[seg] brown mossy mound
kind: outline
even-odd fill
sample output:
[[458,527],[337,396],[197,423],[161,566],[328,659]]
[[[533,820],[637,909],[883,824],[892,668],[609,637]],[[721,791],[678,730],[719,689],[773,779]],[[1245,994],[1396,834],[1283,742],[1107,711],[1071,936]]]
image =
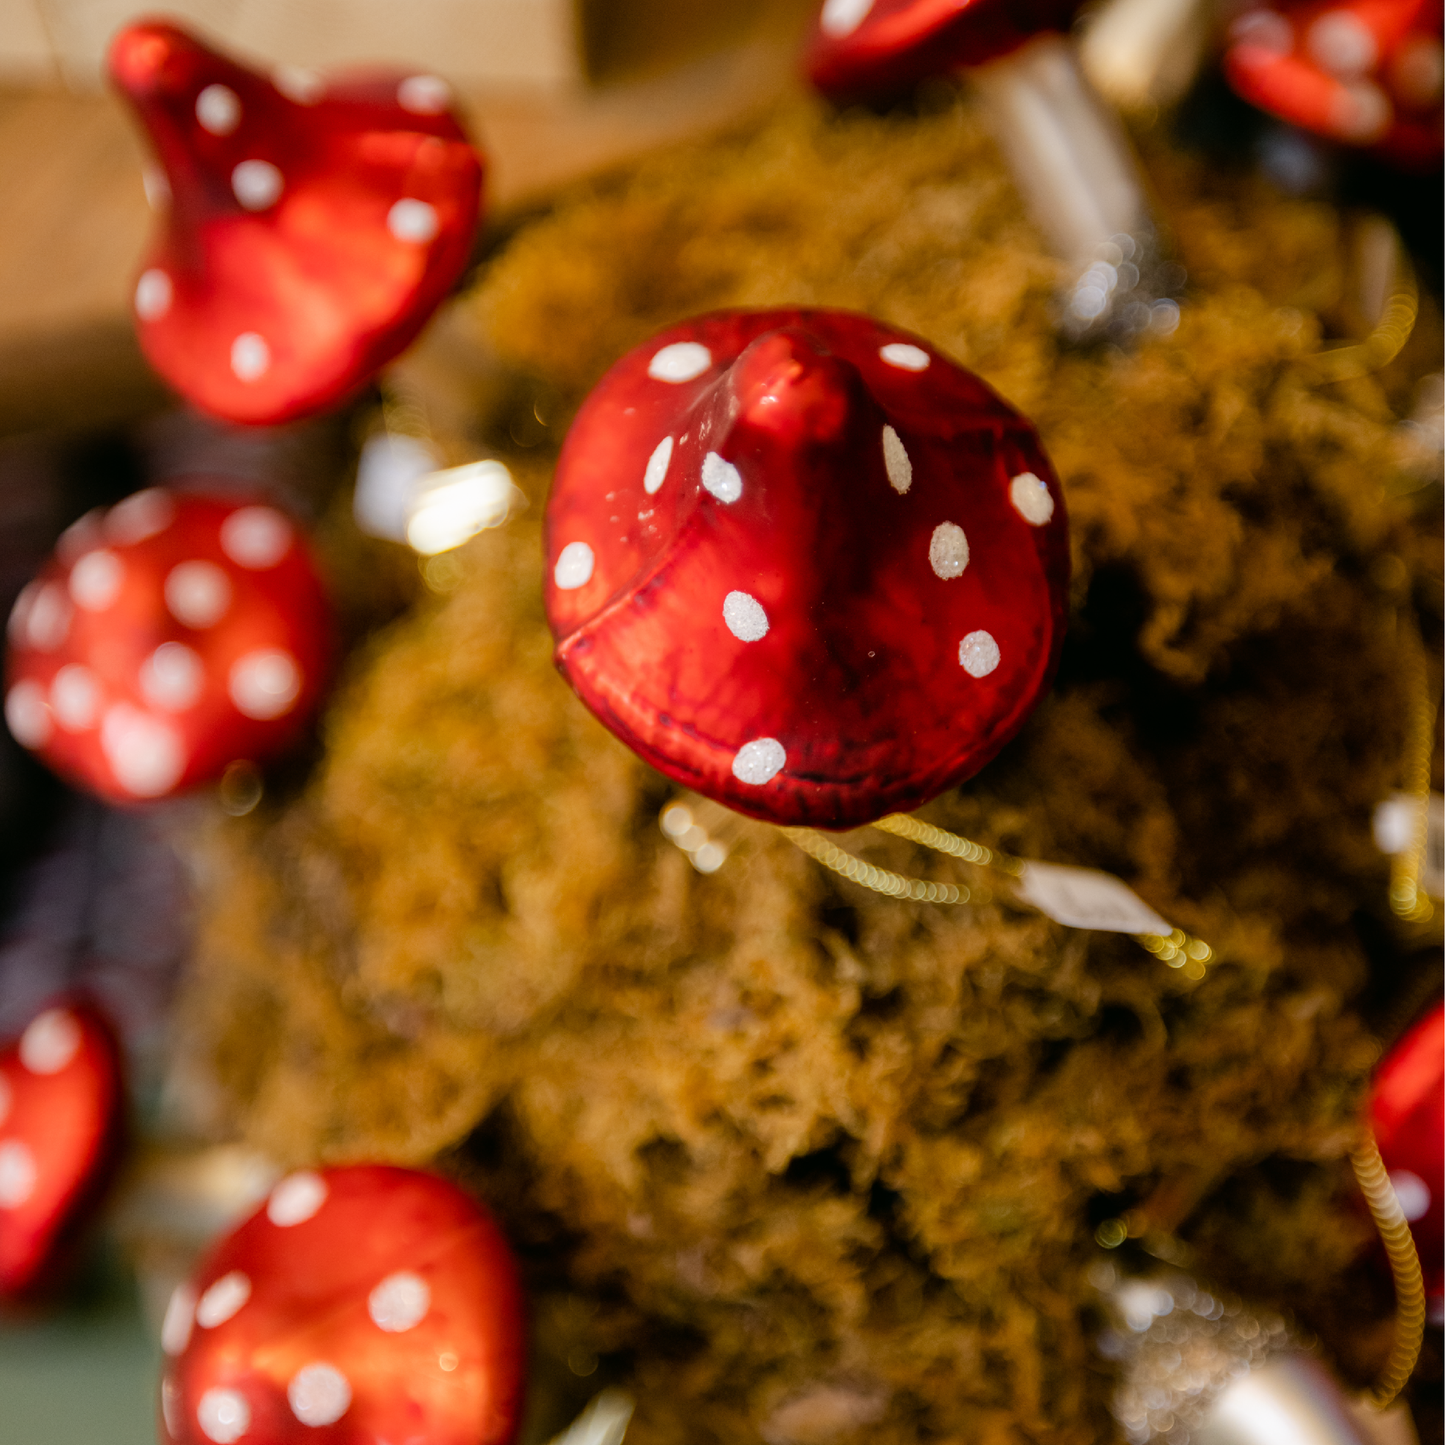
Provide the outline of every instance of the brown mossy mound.
[[[1077,565],[1074,620],[1058,684],[1014,745],[928,817],[1012,852],[1117,871],[1165,915],[1211,940],[1221,960],[1194,986],[1123,938],[1070,932],[1003,901],[954,909],[885,899],[828,876],[773,829],[703,810],[732,851],[719,872],[701,876],[657,827],[670,788],[595,724],[551,670],[535,517],[470,544],[458,589],[421,606],[359,656],[328,717],[326,758],[298,801],[216,829],[209,843],[211,891],[188,1003],[191,1043],[217,1080],[236,1128],[281,1159],[437,1159],[488,1193],[541,1287],[570,1301],[552,1324],[577,1350],[604,1355],[641,1401],[629,1442],[1082,1442],[1108,1438],[1107,1377],[1087,1341],[1093,1200],[1134,1197],[1203,1165],[1223,1177],[1274,1157],[1317,1171],[1289,1205],[1256,1189],[1260,1217],[1309,1239],[1314,1282],[1298,1280],[1297,1249],[1260,1260],[1250,1287],[1309,1304],[1358,1250],[1364,1228],[1330,1193],[1373,1053],[1354,1004],[1370,975],[1356,920],[1381,906],[1388,872],[1369,839],[1372,805],[1400,784],[1407,689],[1400,656],[1437,551],[1411,506],[1410,456],[1394,427],[1439,334],[1434,322],[1386,374],[1325,388],[1302,363],[1340,297],[1340,228],[1334,214],[1158,154],[1154,178],[1192,280],[1182,326],[1126,355],[1061,352],[1046,323],[1054,272],[966,102],[920,117],[825,116],[800,104],[744,135],[678,150],[573,198],[514,238],[480,283],[474,313],[500,352],[574,405],[619,352],[682,315],[718,305],[852,306],[917,331],[982,374],[1035,420],[1068,490]],[[844,845],[915,875],[985,877],[866,829]],[[517,475],[540,503],[546,470],[533,462]]]

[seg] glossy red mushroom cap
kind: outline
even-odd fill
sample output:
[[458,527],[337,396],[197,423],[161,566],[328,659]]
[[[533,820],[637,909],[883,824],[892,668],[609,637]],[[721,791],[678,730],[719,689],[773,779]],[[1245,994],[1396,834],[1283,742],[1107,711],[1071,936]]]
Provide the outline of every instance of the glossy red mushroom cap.
[[1234,22],[1224,60],[1225,75],[1237,93],[1252,104],[1291,123],[1351,146],[1372,148],[1397,165],[1418,171],[1438,166],[1443,152],[1441,8],[1437,0],[1355,0],[1351,3],[1315,3],[1278,8],[1262,6],[1248,10]]
[[460,275],[468,260],[479,220],[483,167],[451,108],[448,87],[436,77],[398,72],[323,79],[309,72],[281,69],[269,77],[244,68],[172,24],[145,21],[122,30],[110,49],[110,74],[146,129],[160,168],[160,217],[133,297],[137,329],[146,357],[170,385],[200,409],[236,422],[270,424],[328,409],[355,391],[411,341]]
[[18,1295],[43,1282],[107,1180],[119,1146],[123,1100],[118,1052],[109,1026],[91,1005],[64,1000],[37,1014],[18,1039],[0,1053],[0,1297]]
[[63,535],[55,556],[19,596],[9,620],[5,715],[12,734],[62,775],[105,798],[120,802],[163,797],[218,776],[232,760],[263,761],[287,749],[301,733],[324,688],[333,644],[330,611],[314,564],[296,523],[267,502],[153,488],[135,494],[103,513],[90,513]]
[[717,313],[666,331],[618,361],[583,405],[563,447],[546,516],[546,603],[561,669],[588,707],[644,759],[683,785],[767,821],[844,829],[923,802],[979,770],[1019,728],[1050,682],[1063,634],[1070,558],[1062,493],[1031,426],[981,381],[913,337],[856,314],[823,310]]
[[821,92],[840,102],[896,91],[926,77],[958,67],[982,64],[1007,54],[1040,32],[1067,30],[1082,0],[826,0],[814,24],[805,63],[810,80]]
[[191,1282],[175,1291],[163,1325],[162,1441],[196,1445],[313,1445],[375,1445],[379,1441],[433,1445],[506,1445],[515,1433],[522,1405],[525,1363],[524,1303],[514,1263],[502,1235],[489,1216],[456,1187],[427,1173],[384,1166],[354,1166],[294,1174],[278,1183],[264,1206],[216,1248]]

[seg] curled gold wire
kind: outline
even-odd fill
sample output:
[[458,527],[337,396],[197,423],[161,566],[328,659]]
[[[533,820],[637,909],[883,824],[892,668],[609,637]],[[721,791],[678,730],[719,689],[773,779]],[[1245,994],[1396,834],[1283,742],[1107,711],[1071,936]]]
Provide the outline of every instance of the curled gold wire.
[[1410,922],[1429,922],[1435,909],[1420,881],[1427,843],[1431,773],[1436,707],[1430,688],[1424,647],[1414,629],[1409,629],[1406,666],[1411,696],[1410,714],[1407,722],[1405,791],[1415,803],[1414,825],[1409,845],[1392,858],[1389,897],[1391,907],[1397,916]]
[[981,903],[989,901],[989,891],[959,885],[934,883],[876,867],[830,842],[811,828],[782,828],[782,832],[796,846],[826,868],[872,891],[902,900],[954,904]]
[[1418,314],[1418,287],[1408,263],[1402,260],[1400,274],[1379,322],[1369,336],[1359,343],[1326,349],[1309,355],[1302,360],[1326,382],[1335,382],[1357,378],[1381,369],[1395,359],[1411,337]]

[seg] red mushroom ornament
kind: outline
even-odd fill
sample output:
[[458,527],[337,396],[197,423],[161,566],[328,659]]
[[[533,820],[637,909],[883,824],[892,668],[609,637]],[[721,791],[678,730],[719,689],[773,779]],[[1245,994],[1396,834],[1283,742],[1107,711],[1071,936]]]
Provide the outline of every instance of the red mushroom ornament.
[[192,1281],[176,1290],[165,1318],[161,1344],[169,1357],[162,1383],[162,1445],[288,1445],[321,1441],[331,1444],[504,1445],[514,1437],[522,1406],[525,1360],[524,1304],[514,1263],[498,1227],[475,1202],[441,1178],[403,1168],[363,1165],[292,1174],[277,1185],[264,1206],[217,1246]]
[[38,1014],[14,1043],[0,1053],[0,1298],[19,1295],[47,1281],[74,1230],[100,1194],[118,1154],[123,1101],[118,1050],[108,1024],[90,1004],[63,999]]
[[1438,1004],[1396,1044],[1378,1068],[1369,1100],[1369,1116],[1384,1161],[1403,1212],[1410,1222],[1425,1277],[1431,1323],[1445,1323],[1445,1196],[1445,1005]]
[[110,75],[147,131],[163,175],[161,217],[133,295],[136,323],[144,354],[169,384],[200,409],[238,423],[271,424],[326,410],[356,390],[412,340],[465,268],[479,222],[483,167],[451,108],[448,87],[434,75],[366,73],[326,80],[305,71],[280,70],[270,77],[245,69],[170,23],[144,22],[123,29],[110,47]]
[[592,712],[647,761],[685,786],[766,821],[844,829],[920,804],[980,769],[1019,728],[1049,683],[1062,641],[1070,566],[1061,489],[1030,425],[977,378],[914,338],[863,316],[836,311],[721,312],[672,328],[620,359],[585,402],[564,444],[547,510],[545,599],[560,668]]
[[324,690],[333,630],[319,575],[295,523],[267,502],[153,488],[135,494],[105,512],[88,514],[62,537],[54,558],[18,598],[9,621],[5,716],[13,736],[63,775],[102,797],[120,802],[160,798],[216,777],[234,760],[265,761],[293,744]]

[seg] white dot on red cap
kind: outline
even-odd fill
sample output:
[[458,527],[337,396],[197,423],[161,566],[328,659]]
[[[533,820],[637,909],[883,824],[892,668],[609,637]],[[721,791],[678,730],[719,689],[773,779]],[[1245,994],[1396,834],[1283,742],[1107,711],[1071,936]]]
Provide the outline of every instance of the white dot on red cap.
[[214,1328],[233,1318],[251,1297],[252,1287],[249,1277],[243,1271],[233,1270],[214,1281],[202,1294],[196,1305],[195,1320],[203,1328]]
[[79,732],[93,727],[98,717],[101,699],[100,688],[93,673],[82,664],[69,664],[58,671],[51,683],[51,707],[56,720],[66,731]]
[[149,162],[142,167],[142,185],[148,206],[153,210],[161,210],[171,202],[172,194],[169,180],[162,166]]
[[194,1288],[188,1283],[182,1283],[175,1288],[168,1304],[161,1328],[161,1341],[164,1352],[173,1356],[183,1353],[189,1344],[195,1319],[196,1297]]
[[33,1193],[37,1176],[36,1164],[32,1152],[23,1141],[11,1139],[0,1143],[0,1208],[18,1208],[27,1202]]
[[1422,1178],[1414,1172],[1402,1169],[1390,1171],[1389,1178],[1402,1212],[1407,1221],[1414,1222],[1424,1217],[1429,1211],[1432,1202],[1430,1188]]
[[930,540],[929,551],[929,563],[934,573],[941,579],[950,580],[961,576],[970,561],[970,549],[962,528],[951,522],[943,522],[935,528]]
[[53,1075],[59,1073],[73,1061],[82,1044],[82,1030],[73,1013],[63,1008],[52,1008],[44,1011],[31,1021],[22,1035],[19,1048],[20,1062],[31,1072],[38,1075]]
[[244,1437],[250,1426],[250,1408],[244,1396],[237,1390],[215,1388],[205,1391],[197,1406],[197,1422],[203,1434],[217,1445],[230,1445]]
[[65,565],[71,565],[83,554],[101,543],[104,508],[97,507],[91,509],[72,523],[63,531],[56,544],[56,556]]
[[786,752],[781,742],[773,738],[760,738],[745,744],[735,755],[731,770],[735,778],[746,785],[758,786],[767,783],[786,765]]
[[182,1425],[182,1405],[180,1388],[170,1376],[166,1375],[162,1380],[161,1393],[162,1414],[168,1435],[173,1439],[179,1439]]
[[595,565],[595,555],[592,548],[585,542],[575,541],[565,545],[558,554],[553,573],[555,585],[561,590],[575,590],[585,585],[591,580]]
[[308,106],[316,104],[325,93],[325,81],[318,72],[302,67],[283,65],[275,68],[272,74],[272,81],[278,91],[296,104]]
[[194,650],[182,643],[172,641],[161,644],[141,666],[138,683],[142,694],[152,705],[171,711],[181,711],[191,707],[202,695],[205,679],[204,666],[200,657]]
[[242,110],[240,99],[230,87],[217,83],[206,86],[199,92],[195,105],[196,117],[202,128],[214,135],[221,136],[228,135],[235,131],[240,122]]
[[219,621],[229,609],[232,598],[232,584],[223,569],[214,563],[198,559],[177,564],[167,575],[163,589],[166,606],[176,620],[193,629],[209,628]]
[[25,639],[31,647],[41,651],[53,651],[63,643],[68,633],[72,616],[72,607],[63,589],[56,583],[47,583],[33,592],[24,617],[24,629]]
[[731,633],[740,640],[747,642],[758,641],[766,635],[770,625],[765,609],[756,598],[746,592],[734,590],[725,596],[722,612],[725,623]]
[[36,682],[26,680],[18,683],[10,689],[5,698],[5,719],[12,736],[23,746],[30,749],[42,748],[49,740],[53,730],[51,714],[42,689]]
[[286,1228],[298,1225],[312,1218],[325,1203],[328,1193],[326,1181],[313,1171],[299,1171],[288,1176],[276,1185],[269,1196],[266,1211],[268,1219],[276,1226]]
[[1294,47],[1293,27],[1287,19],[1276,11],[1259,8],[1245,12],[1230,25],[1229,38],[1232,42],[1256,47],[1276,56],[1288,54]]
[[7,621],[7,635],[12,642],[19,644],[23,641],[30,609],[40,589],[40,584],[32,580],[22,588],[17,596]]
[[78,606],[90,611],[103,611],[114,601],[120,590],[124,579],[124,567],[119,557],[112,551],[101,549],[86,554],[75,563],[69,578],[69,592],[72,599]]
[[928,352],[917,346],[907,343],[888,343],[881,348],[879,354],[884,362],[896,368],[913,372],[920,372],[926,370],[932,362]]
[[101,747],[115,780],[123,790],[137,797],[158,797],[168,792],[180,781],[187,764],[186,749],[180,736],[170,725],[127,704],[113,705],[106,713],[101,725]]
[[1330,107],[1329,123],[1336,136],[1355,144],[1368,144],[1384,135],[1393,118],[1393,108],[1383,89],[1368,80],[1360,80],[1348,84],[1335,98]]
[[264,570],[274,566],[285,556],[293,541],[293,527],[284,515],[271,507],[255,505],[241,508],[229,515],[222,524],[220,531],[220,543],[225,554],[238,565],[249,570]]
[[395,239],[408,243],[423,244],[430,241],[437,235],[439,228],[439,218],[435,207],[424,201],[413,198],[403,198],[395,203],[388,212],[387,227]]
[[287,1387],[287,1398],[294,1416],[303,1424],[314,1427],[329,1425],[340,1419],[348,1410],[352,1397],[349,1382],[341,1371],[329,1363],[317,1362],[305,1366],[293,1376]]
[[103,526],[106,536],[113,542],[120,545],[135,545],[163,532],[174,520],[175,508],[172,499],[163,489],[151,487],[135,493],[113,506],[105,516]]
[[259,379],[269,370],[271,362],[270,348],[264,338],[254,332],[246,332],[237,336],[231,345],[230,364],[234,375],[243,382],[251,382]]
[[231,174],[232,191],[237,201],[244,209],[256,212],[265,211],[278,200],[284,188],[284,177],[279,168],[270,162],[260,159],[249,159],[236,165]]
[[979,630],[967,634],[959,644],[959,661],[965,672],[975,678],[982,678],[993,672],[999,665],[1001,657],[997,642],[988,631]]
[[703,374],[712,364],[711,354],[707,347],[695,342],[677,342],[664,347],[654,354],[649,363],[647,373],[652,379],[678,384],[692,380]]
[[664,483],[674,447],[673,437],[668,436],[661,441],[651,454],[645,468],[643,483],[645,492],[649,495],[655,495]]
[[368,1312],[374,1323],[382,1330],[393,1333],[407,1332],[424,1319],[430,1307],[430,1288],[422,1277],[410,1271],[401,1271],[385,1277],[371,1292],[368,1298]]
[[710,494],[727,505],[736,502],[741,496],[743,489],[742,477],[737,467],[713,451],[705,455],[701,470],[702,485]]
[[1375,67],[1379,58],[1379,46],[1372,31],[1355,15],[1344,9],[1334,9],[1319,15],[1309,27],[1305,36],[1305,49],[1320,67],[1341,79],[1354,79],[1364,75]]
[[1012,479],[1009,490],[1010,501],[1015,509],[1031,526],[1042,526],[1049,522],[1055,510],[1055,503],[1046,483],[1032,472],[1023,472]]
[[0,1072],[0,1126],[3,1126],[9,1115],[13,1100],[13,1091],[6,1076]]
[[856,30],[873,8],[874,0],[825,0],[819,19],[820,28],[824,34],[833,39],[845,38]]
[[138,279],[134,296],[135,311],[141,321],[148,322],[160,319],[170,310],[174,295],[172,280],[165,271],[158,268],[150,268],[143,272]]
[[228,693],[237,710],[249,718],[263,721],[278,718],[291,711],[300,693],[303,678],[296,658],[283,649],[262,649],[243,655],[231,668],[228,681]]
[[451,87],[443,78],[429,74],[420,74],[408,77],[400,82],[397,91],[397,101],[401,108],[413,114],[422,115],[436,115],[445,112],[451,101]]
[[906,494],[911,487],[913,475],[911,460],[899,435],[891,425],[884,425],[882,432],[882,450],[890,486],[900,495]]

